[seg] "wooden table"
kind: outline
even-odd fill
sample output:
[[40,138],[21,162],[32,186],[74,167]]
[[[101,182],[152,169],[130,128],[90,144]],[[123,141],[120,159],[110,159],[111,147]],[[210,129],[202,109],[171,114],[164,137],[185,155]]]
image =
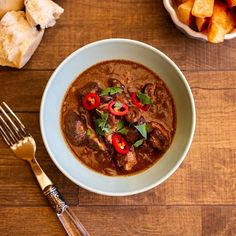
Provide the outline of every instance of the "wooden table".
[[[91,234],[104,236],[121,235],[191,235],[196,236],[200,235],[213,236],[224,235],[231,236],[236,235],[236,40],[231,40],[219,45],[214,45],[190,39],[177,30],[164,9],[161,0],[61,0],[57,2],[65,8],[65,12],[55,27],[47,30],[40,46],[28,64],[21,70],[0,68],[0,101],[4,100],[12,106],[37,140],[37,157],[44,170],[60,189],[65,198],[74,209],[79,217]],[[176,62],[186,76],[191,87],[195,99],[197,112],[197,124],[195,136],[191,149],[182,165],[169,179],[159,186],[145,193],[127,197],[108,197],[92,193],[78,187],[69,180],[56,168],[46,151],[41,138],[39,124],[39,111],[42,94],[49,77],[62,60],[77,48],[94,41],[112,37],[118,37],[136,39],[152,45],[165,53]],[[0,235],[38,235],[66,235],[62,227],[43,195],[34,178],[27,163],[15,158],[4,142],[0,139]]]

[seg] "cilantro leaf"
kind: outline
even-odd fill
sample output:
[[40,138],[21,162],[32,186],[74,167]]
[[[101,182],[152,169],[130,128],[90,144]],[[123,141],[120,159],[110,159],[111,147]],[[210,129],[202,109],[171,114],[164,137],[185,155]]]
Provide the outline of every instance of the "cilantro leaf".
[[103,112],[98,110],[99,109],[96,109],[97,113],[100,117],[101,118],[96,119],[95,122],[95,126],[96,132],[100,135],[105,135],[105,133],[109,133],[111,130],[107,122],[108,118],[108,113]]
[[128,130],[125,128],[121,128],[123,129],[117,130],[117,134],[118,133],[126,135],[128,134]]
[[100,96],[114,95],[114,94],[118,93],[122,93],[123,91],[123,89],[119,87],[109,87],[105,89],[101,92]]
[[119,101],[118,100],[115,104],[115,107],[120,108],[122,107],[122,103]]
[[102,120],[107,121],[108,117],[108,113],[106,113],[97,109],[96,110],[97,114],[101,117]]
[[117,130],[119,130],[123,128],[124,128],[124,123],[121,121],[119,121],[117,126]]
[[144,141],[144,139],[141,139],[137,141],[133,144],[134,147],[138,147],[142,145]]
[[134,126],[144,138],[145,139],[147,139],[147,126],[145,122],[144,124],[136,126]]
[[124,123],[121,121],[118,122],[117,131],[115,132],[122,134],[127,135],[128,131],[129,130],[124,127]]
[[99,127],[100,121],[101,120],[97,119],[95,121],[95,127],[96,133],[102,136],[105,134],[101,127]]
[[138,98],[143,105],[147,105],[146,104],[153,106],[153,103],[151,99],[149,98],[151,97],[149,97],[143,93],[139,92],[138,91],[137,96]]
[[112,131],[111,128],[107,127],[104,127],[103,130],[105,133],[110,133]]

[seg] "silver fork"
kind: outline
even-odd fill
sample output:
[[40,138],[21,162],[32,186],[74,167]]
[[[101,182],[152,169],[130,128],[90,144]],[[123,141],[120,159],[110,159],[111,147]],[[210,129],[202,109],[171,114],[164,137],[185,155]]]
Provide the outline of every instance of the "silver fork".
[[66,203],[57,189],[53,183],[43,171],[35,158],[36,144],[34,139],[19,119],[4,101],[0,107],[0,132],[3,138],[9,146],[15,155],[20,158],[27,161],[30,165],[35,176],[44,194],[56,212],[57,215],[66,231],[69,236],[75,236],[80,235],[85,236],[89,236],[89,234],[76,216],[71,209]]

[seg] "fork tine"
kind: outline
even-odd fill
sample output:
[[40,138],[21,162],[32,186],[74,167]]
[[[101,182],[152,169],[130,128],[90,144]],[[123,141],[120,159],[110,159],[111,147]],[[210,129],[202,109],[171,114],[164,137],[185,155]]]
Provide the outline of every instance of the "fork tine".
[[6,119],[5,119],[12,131],[14,134],[15,132],[15,137],[16,135],[18,139],[21,139],[25,137],[21,132],[18,127],[17,127],[13,121],[10,117],[2,107],[3,106],[0,106],[0,110],[1,110]]
[[4,101],[3,104],[5,107],[14,118],[15,118],[17,126],[19,127],[26,137],[27,136],[31,136],[29,132],[28,132],[26,128],[20,120],[11,109]]
[[1,105],[0,108],[0,109],[2,113],[2,119],[4,119],[4,123],[8,125],[9,128],[17,139],[17,140],[22,138],[22,137],[19,132],[19,130],[16,126],[12,120],[2,107]]
[[6,130],[5,134],[9,133],[7,134],[9,134],[8,137],[12,137],[11,138],[13,141],[13,143],[17,143],[19,140],[19,139],[12,130],[2,117],[0,114],[0,119],[2,126],[1,124],[2,130],[4,126],[5,128],[5,132]]
[[14,144],[10,138],[6,133],[2,127],[0,123],[0,132],[3,138],[9,146],[12,146]]

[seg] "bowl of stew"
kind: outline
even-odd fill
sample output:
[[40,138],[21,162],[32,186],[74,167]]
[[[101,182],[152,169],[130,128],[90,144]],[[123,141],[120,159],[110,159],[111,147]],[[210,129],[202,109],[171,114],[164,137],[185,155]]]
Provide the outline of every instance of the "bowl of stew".
[[113,196],[122,196],[136,194],[151,189],[164,181],[177,169],[184,159],[190,147],[193,138],[195,127],[195,109],[194,100],[189,86],[186,79],[180,70],[170,58],[152,46],[137,41],[125,39],[107,39],[86,45],[73,53],[62,62],[52,75],[45,89],[41,103],[40,116],[40,124],[42,136],[47,150],[57,167],[71,180],[78,185],[90,191],[101,194]]

